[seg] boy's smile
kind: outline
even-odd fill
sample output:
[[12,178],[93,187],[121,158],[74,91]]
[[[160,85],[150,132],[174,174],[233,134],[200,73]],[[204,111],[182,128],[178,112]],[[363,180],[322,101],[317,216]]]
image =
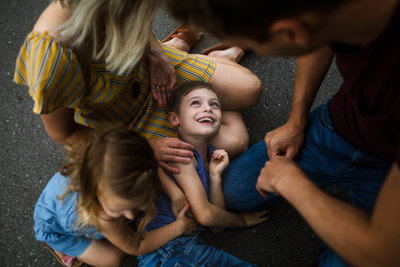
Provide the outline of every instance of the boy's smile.
[[178,129],[181,135],[192,136],[196,136],[213,137],[218,131],[221,124],[221,117],[222,117],[219,100],[216,94],[211,90],[204,88],[200,88],[192,91],[183,97],[181,103],[179,110],[180,110],[179,114],[175,114],[175,119],[173,123]]

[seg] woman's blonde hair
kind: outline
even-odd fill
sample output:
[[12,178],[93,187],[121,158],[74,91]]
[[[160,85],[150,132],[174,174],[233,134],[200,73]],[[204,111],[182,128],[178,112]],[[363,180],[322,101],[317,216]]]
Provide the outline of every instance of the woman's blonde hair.
[[68,163],[61,168],[61,173],[72,180],[64,195],[59,197],[61,199],[72,191],[77,191],[79,195],[77,206],[77,211],[79,220],[77,227],[84,230],[89,226],[95,226],[100,232],[102,229],[98,222],[98,213],[102,208],[98,200],[99,188],[100,182],[104,186],[108,186],[111,191],[123,199],[137,201],[138,199],[146,201],[148,208],[144,216],[140,220],[137,225],[137,235],[130,237],[138,243],[142,240],[145,226],[152,220],[156,213],[157,209],[157,195],[160,189],[160,184],[157,172],[158,164],[154,156],[154,152],[147,141],[137,133],[121,128],[116,128],[104,132],[95,137],[89,144],[78,149],[71,149]]
[[67,22],[61,28],[61,38],[64,40],[69,40],[72,47],[79,47],[85,42],[90,42],[93,58],[105,60],[108,69],[117,71],[121,73],[132,70],[145,53],[149,40],[149,35],[151,31],[151,26],[159,4],[159,0],[53,0],[61,2],[62,6],[67,7],[71,11],[71,15]]

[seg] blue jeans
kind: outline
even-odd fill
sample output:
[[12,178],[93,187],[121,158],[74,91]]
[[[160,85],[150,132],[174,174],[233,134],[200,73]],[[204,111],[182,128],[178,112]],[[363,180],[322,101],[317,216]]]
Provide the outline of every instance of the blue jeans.
[[198,234],[193,236],[182,236],[169,242],[169,243],[154,251],[144,255],[138,256],[138,265],[151,267],[158,266],[166,267],[173,266],[183,266],[187,267],[194,266],[250,266],[257,266],[241,260],[226,252],[203,243],[202,239],[198,237]]
[[[323,104],[310,113],[306,130],[304,144],[295,160],[306,173],[311,180],[321,187],[335,184],[343,186],[347,190],[350,203],[369,212],[371,212],[382,183],[388,172],[390,165],[358,149],[336,133],[330,118],[328,104]],[[226,205],[230,209],[247,212],[264,209],[281,198],[274,195],[264,198],[254,189],[260,172],[268,158],[265,142],[262,140],[250,148],[228,166],[223,175],[223,188]],[[324,248],[322,253],[326,256],[319,259],[319,263],[322,267],[326,262],[333,262],[329,257],[338,257],[329,249]],[[347,266],[342,260],[342,263],[335,266]]]

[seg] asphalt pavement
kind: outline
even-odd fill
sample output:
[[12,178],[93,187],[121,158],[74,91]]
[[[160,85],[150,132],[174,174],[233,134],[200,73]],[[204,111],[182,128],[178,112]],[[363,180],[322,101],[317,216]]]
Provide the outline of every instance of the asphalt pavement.
[[[34,237],[32,216],[35,203],[47,182],[63,163],[64,155],[61,148],[48,137],[39,117],[32,112],[33,103],[26,87],[15,84],[12,80],[17,56],[24,39],[31,29],[41,12],[49,2],[48,0],[22,0],[18,1],[4,0],[1,2],[0,19],[0,112],[0,189],[0,266],[60,266],[50,254]],[[269,221],[254,227],[243,229],[229,229],[220,234],[202,233],[207,243],[230,252],[238,257],[261,266],[310,266],[317,253],[321,241],[300,216],[287,202],[282,201],[271,208],[271,217]],[[258,105],[243,111],[244,118],[249,131],[252,143],[261,140],[267,132],[283,124],[286,120],[290,109],[295,69],[295,62],[293,58],[270,58],[262,57],[249,52],[240,63],[259,76],[263,83],[263,93]],[[327,101],[336,91],[341,81],[336,69],[332,66],[317,96],[314,107]],[[179,24],[163,10],[157,15],[153,28],[158,39],[162,39]],[[197,52],[219,41],[206,33],[193,52]],[[129,256],[124,261],[123,266],[138,266],[135,257]],[[327,191],[341,198],[346,197],[340,188],[332,188]]]

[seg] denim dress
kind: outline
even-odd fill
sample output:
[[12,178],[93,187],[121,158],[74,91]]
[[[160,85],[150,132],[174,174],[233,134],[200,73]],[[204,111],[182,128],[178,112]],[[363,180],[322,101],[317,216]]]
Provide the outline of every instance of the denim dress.
[[78,197],[78,193],[73,191],[60,200],[56,197],[63,195],[70,183],[70,179],[61,175],[60,173],[56,173],[47,184],[35,206],[34,213],[34,229],[35,235],[38,241],[45,242],[49,246],[56,251],[61,252],[68,256],[78,257],[87,249],[93,239],[101,239],[105,237],[93,227],[89,227],[85,232],[81,230],[76,229],[78,218],[76,208]]

